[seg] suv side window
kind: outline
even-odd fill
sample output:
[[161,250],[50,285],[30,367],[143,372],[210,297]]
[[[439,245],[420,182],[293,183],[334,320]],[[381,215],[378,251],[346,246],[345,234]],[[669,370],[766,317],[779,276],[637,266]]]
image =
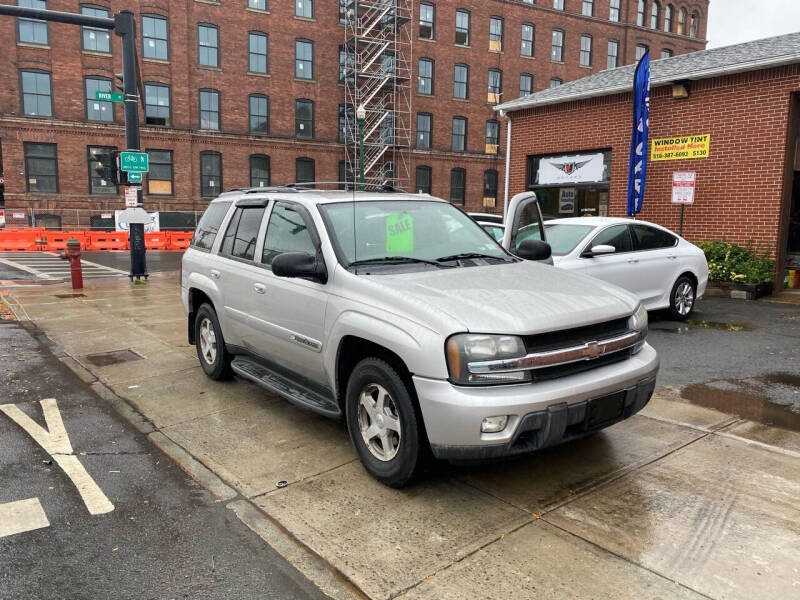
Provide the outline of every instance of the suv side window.
[[202,216],[198,224],[191,241],[191,246],[201,249],[210,250],[214,242],[222,222],[230,207],[231,202],[216,202],[210,204]]
[[599,245],[609,245],[615,247],[615,253],[629,252],[633,250],[633,246],[628,225],[621,224],[612,226],[597,234],[587,247],[586,250],[590,250],[593,247]]
[[221,248],[219,253],[246,260],[253,260],[258,233],[265,210],[263,207],[244,207],[236,209],[226,232]]
[[516,229],[512,243],[514,249],[518,248],[521,243],[529,239],[536,240],[543,240],[543,228],[539,216],[538,202],[530,201],[519,211]]
[[635,224],[631,226],[633,230],[633,234],[637,243],[637,250],[651,250],[676,246],[677,238],[668,232],[656,228],[641,224]]
[[303,252],[316,256],[316,246],[302,216],[296,209],[281,203],[276,203],[272,211],[267,228],[261,263],[268,265],[280,254],[287,252]]

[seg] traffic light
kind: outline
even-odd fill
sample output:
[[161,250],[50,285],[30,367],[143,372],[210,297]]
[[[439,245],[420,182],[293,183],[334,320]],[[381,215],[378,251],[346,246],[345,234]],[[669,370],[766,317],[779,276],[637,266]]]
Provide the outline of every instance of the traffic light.
[[117,150],[113,149],[109,149],[108,151],[95,154],[94,158],[101,165],[95,168],[95,172],[101,179],[112,183],[117,186],[124,183],[121,179],[122,174],[117,167]]

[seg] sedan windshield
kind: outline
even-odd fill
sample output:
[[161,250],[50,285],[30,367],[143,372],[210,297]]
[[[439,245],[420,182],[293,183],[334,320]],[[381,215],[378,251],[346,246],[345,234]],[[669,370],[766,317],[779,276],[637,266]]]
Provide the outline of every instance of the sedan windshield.
[[[568,254],[596,227],[592,225],[584,225],[546,222],[544,224],[547,241],[550,245],[552,250],[552,255],[561,256]],[[538,224],[533,224],[528,226],[520,228],[517,234],[517,244],[527,239],[541,239]]]
[[392,201],[362,201],[320,205],[320,209],[327,218],[329,234],[335,240],[349,267],[354,264],[414,265],[423,268],[465,266],[462,261],[470,259],[469,265],[479,260],[481,265],[514,260],[471,218],[450,204],[443,202],[407,200]]

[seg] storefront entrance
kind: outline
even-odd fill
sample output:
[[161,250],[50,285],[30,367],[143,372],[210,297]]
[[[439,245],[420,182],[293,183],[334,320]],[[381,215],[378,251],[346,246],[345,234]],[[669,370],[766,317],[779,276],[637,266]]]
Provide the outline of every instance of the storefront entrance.
[[565,155],[543,156],[528,156],[528,189],[536,192],[544,220],[569,217],[586,216],[608,216],[611,151],[605,150],[590,151]]

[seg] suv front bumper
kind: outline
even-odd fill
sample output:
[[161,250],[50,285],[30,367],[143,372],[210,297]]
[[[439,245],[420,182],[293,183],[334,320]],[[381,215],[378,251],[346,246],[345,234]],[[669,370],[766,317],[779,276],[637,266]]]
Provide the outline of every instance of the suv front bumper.
[[[646,343],[641,351],[627,360],[551,381],[513,385],[476,387],[456,386],[445,380],[413,377],[428,437],[434,455],[439,459],[462,460],[483,459],[525,453],[573,439],[603,428],[629,417],[645,406],[652,395],[659,366],[657,352]],[[496,433],[481,433],[480,426],[484,417],[508,415],[508,423],[503,431]]]

